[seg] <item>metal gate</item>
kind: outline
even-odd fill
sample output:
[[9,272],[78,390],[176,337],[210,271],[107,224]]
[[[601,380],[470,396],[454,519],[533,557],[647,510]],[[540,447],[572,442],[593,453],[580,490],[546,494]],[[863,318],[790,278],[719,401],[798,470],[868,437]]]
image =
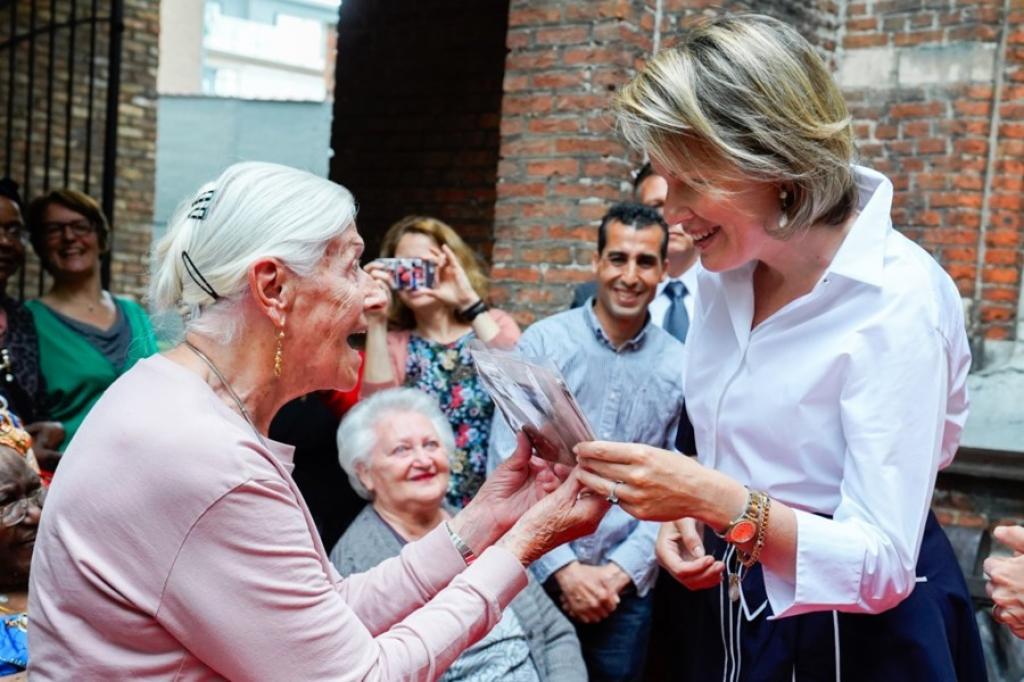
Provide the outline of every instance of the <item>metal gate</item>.
[[[0,143],[3,154],[0,171],[20,183],[25,200],[58,187],[74,188],[98,198],[113,228],[118,115],[124,0],[0,0]],[[110,261],[108,252],[102,260],[103,287],[109,287]],[[26,270],[21,269],[18,294],[25,296]],[[44,277],[39,271],[37,287],[41,292]]]

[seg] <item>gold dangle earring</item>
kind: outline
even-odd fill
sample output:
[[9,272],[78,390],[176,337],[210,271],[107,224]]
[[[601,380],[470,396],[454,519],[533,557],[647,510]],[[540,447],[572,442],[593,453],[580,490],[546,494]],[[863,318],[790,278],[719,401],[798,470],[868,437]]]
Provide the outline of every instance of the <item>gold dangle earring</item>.
[[276,342],[276,348],[274,358],[274,375],[277,379],[282,375],[283,351],[283,340],[285,337],[285,332],[283,324],[282,327],[278,332]]

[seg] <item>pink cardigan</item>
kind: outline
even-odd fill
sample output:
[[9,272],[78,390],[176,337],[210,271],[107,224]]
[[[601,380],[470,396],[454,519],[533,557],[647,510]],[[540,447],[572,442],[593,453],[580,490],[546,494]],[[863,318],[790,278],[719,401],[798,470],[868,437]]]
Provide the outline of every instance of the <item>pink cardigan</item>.
[[526,583],[525,570],[510,552],[491,546],[468,568],[441,527],[368,572],[342,580],[329,561],[308,510],[290,476],[293,448],[276,442],[260,443],[245,420],[227,407],[199,377],[160,355],[139,362],[108,389],[83,423],[55,477],[38,532],[30,581],[30,679],[237,680],[435,680],[464,649],[482,637],[501,618],[501,611]]
[[[413,330],[388,331],[387,340],[387,347],[392,366],[394,379],[390,382],[363,382],[361,389],[361,397],[366,397],[382,390],[403,385],[406,377],[406,365],[408,357],[408,345]],[[493,308],[488,311],[498,326],[500,331],[487,345],[498,348],[513,348],[521,336],[521,331],[517,323],[509,314]]]

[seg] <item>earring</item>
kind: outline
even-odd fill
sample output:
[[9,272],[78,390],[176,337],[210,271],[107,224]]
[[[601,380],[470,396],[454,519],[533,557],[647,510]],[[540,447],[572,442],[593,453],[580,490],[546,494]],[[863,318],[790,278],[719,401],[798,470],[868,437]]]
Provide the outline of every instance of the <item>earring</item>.
[[788,225],[789,219],[787,212],[787,205],[788,193],[786,189],[780,189],[779,196],[781,211],[778,223],[778,229],[784,229]]
[[276,347],[274,358],[274,377],[280,377],[282,373],[283,340],[285,336],[285,331],[283,325],[277,334]]

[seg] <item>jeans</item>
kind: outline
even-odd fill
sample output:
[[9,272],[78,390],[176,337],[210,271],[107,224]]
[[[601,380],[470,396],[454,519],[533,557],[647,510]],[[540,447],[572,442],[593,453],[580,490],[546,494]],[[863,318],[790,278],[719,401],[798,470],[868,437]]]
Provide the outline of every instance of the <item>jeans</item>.
[[[591,682],[631,682],[642,680],[650,630],[653,601],[653,590],[643,597],[637,596],[635,588],[630,586],[620,594],[620,604],[604,621],[593,624],[584,624],[571,619],[576,629]],[[557,594],[554,599],[558,604]]]

